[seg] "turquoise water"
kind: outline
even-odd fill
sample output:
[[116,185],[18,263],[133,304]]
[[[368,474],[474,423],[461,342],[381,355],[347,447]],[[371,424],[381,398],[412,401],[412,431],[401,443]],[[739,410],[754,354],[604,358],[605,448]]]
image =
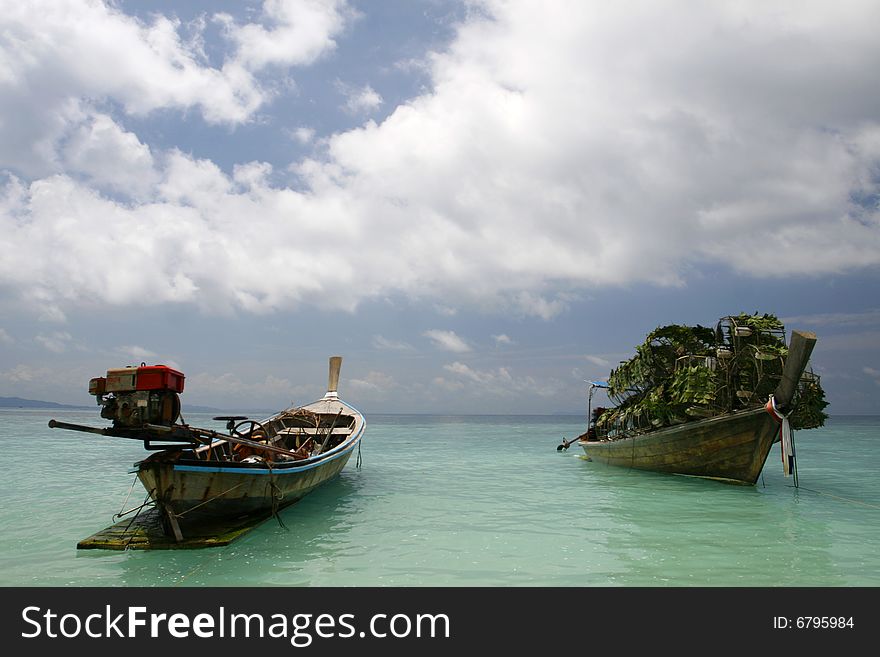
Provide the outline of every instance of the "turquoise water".
[[[632,471],[586,462],[575,447],[558,453],[560,439],[581,433],[582,418],[566,416],[369,416],[359,470],[353,457],[339,478],[281,513],[286,529],[272,519],[227,547],[196,550],[114,552],[76,549],[76,542],[111,524],[113,514],[121,510],[134,478],[127,470],[146,453],[138,442],[48,429],[48,419],[98,425],[97,411],[0,410],[0,497],[0,585],[7,586],[875,586],[880,584],[880,417],[833,417],[823,429],[797,433],[800,489],[785,478],[775,449],[756,487],[740,487],[692,478]],[[199,426],[221,427],[208,416],[189,414],[186,421]],[[138,482],[126,508],[139,504],[144,494]]]

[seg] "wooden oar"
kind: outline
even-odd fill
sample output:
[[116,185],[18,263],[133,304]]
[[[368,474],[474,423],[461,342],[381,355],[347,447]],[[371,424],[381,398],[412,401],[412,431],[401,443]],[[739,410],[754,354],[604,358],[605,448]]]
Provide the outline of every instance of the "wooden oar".
[[344,409],[340,409],[333,421],[328,431],[326,436],[317,452],[319,454],[323,452],[331,438],[333,431],[334,430],[338,420],[342,413]]

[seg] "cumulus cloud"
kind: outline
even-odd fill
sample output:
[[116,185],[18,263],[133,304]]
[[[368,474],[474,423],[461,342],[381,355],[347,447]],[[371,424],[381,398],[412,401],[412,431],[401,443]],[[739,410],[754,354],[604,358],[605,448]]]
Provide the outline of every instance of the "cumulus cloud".
[[515,376],[509,367],[500,367],[493,370],[483,370],[475,369],[463,363],[457,361],[450,364],[445,365],[443,369],[454,377],[450,379],[439,377],[435,378],[434,383],[438,387],[452,391],[468,388],[476,394],[483,394],[495,396],[512,396],[524,392],[542,397],[549,397],[558,393],[562,389],[557,381],[540,381],[531,376]]
[[158,355],[154,352],[145,348],[135,345],[130,345],[126,346],[121,346],[116,348],[116,351],[128,357],[137,363],[150,361],[156,359]]
[[16,385],[24,383],[29,383],[40,378],[41,374],[49,374],[48,370],[36,368],[24,364],[20,364],[8,370],[0,372],[0,380],[11,383]]
[[371,113],[380,107],[383,101],[381,96],[369,85],[355,89],[341,84],[340,89],[346,97],[345,108],[349,113],[354,114]]
[[[125,114],[142,117],[158,109],[197,110],[208,123],[238,124],[249,120],[273,95],[259,77],[266,66],[305,66],[335,46],[333,38],[352,16],[344,1],[329,2],[266,0],[259,23],[239,25],[224,15],[217,16],[232,47],[220,67],[212,67],[205,58],[203,37],[204,19],[183,26],[179,20],[154,12],[149,23],[127,15],[113,3],[78,0],[63,2],[40,0],[24,3],[5,3],[0,18],[0,153],[0,167],[10,167],[34,177],[61,170],[66,140],[70,164],[88,164],[88,156],[102,155],[118,141],[133,139],[113,132],[94,107],[107,102],[120,106]],[[131,144],[116,144],[132,157],[137,155]],[[112,168],[114,154],[97,165]],[[142,168],[148,159],[144,152],[134,164]]]
[[62,353],[66,351],[73,337],[68,332],[54,332],[49,335],[39,335],[35,336],[34,340],[45,348],[55,353]]
[[397,351],[413,351],[414,347],[408,343],[401,341],[390,340],[380,335],[373,336],[372,344],[374,348],[382,350]]
[[506,345],[511,345],[515,343],[510,337],[505,334],[500,334],[498,335],[493,335],[491,336],[497,346]]
[[62,145],[60,150],[65,169],[87,175],[95,185],[137,197],[146,197],[159,177],[154,165],[153,157],[149,147],[139,141],[136,135],[123,129],[109,116],[97,112],[71,130],[68,140]]
[[315,130],[312,128],[302,126],[295,129],[290,133],[292,138],[299,143],[304,145],[310,143],[314,138],[315,134]]
[[301,403],[305,397],[309,400],[318,396],[318,387],[310,385],[292,383],[289,379],[269,374],[261,378],[246,378],[234,373],[197,372],[187,376],[187,389],[198,397],[189,397],[190,403],[195,399],[208,401],[213,404],[220,404],[228,407],[250,405],[264,406],[275,404],[277,400],[293,400],[300,398]]
[[346,0],[264,0],[261,17],[265,24],[251,23],[239,26],[229,14],[219,14],[214,18],[225,26],[228,38],[236,44],[235,63],[249,70],[258,70],[271,65],[282,65],[287,66],[311,64],[319,57],[335,48],[334,36],[338,34],[355,13],[347,7]]
[[[159,15],[147,24],[100,3],[12,3],[1,19],[0,42],[0,165],[17,169],[0,190],[1,286],[57,315],[81,300],[111,304],[178,302],[220,311],[264,312],[305,303],[352,310],[362,300],[395,293],[450,308],[466,305],[552,319],[582,290],[610,284],[685,285],[688,271],[708,263],[759,277],[833,273],[880,265],[880,181],[880,100],[874,63],[880,59],[880,6],[873,2],[772,4],[761,2],[609,6],[602,2],[484,2],[458,27],[450,46],[427,57],[430,89],[396,108],[383,120],[331,136],[322,155],[296,164],[303,188],[274,187],[264,165],[244,163],[231,177],[211,161],[174,151],[160,153],[97,110],[94,99],[109,99],[134,116],[162,108],[194,108],[209,122],[242,123],[267,100],[256,72],[274,67],[308,64],[330,49],[350,16],[342,3],[266,3],[258,25],[223,19],[230,48],[221,68],[212,68],[174,20]],[[132,186],[136,174],[155,179],[152,198],[120,203],[102,190]],[[129,268],[97,267],[122,248]]]
[[375,371],[370,371],[365,378],[359,379],[351,379],[349,383],[356,395],[363,397],[382,398],[389,392],[396,388],[397,384],[394,378],[386,373]]
[[456,353],[463,353],[471,351],[471,348],[464,339],[459,336],[453,331],[433,329],[424,332],[423,335],[431,340],[436,348]]

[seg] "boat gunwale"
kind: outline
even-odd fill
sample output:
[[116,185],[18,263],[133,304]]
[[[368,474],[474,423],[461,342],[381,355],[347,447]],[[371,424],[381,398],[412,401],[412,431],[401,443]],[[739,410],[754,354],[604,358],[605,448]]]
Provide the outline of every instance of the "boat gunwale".
[[[287,461],[273,462],[270,467],[266,462],[256,463],[213,461],[201,461],[193,459],[181,459],[176,462],[167,464],[160,461],[148,462],[152,464],[172,465],[174,471],[188,472],[231,473],[250,475],[258,474],[279,475],[298,473],[315,468],[344,456],[349,456],[359,442],[363,433],[364,426],[360,430],[332,450],[319,455],[296,461]],[[140,463],[148,464],[147,460]]]
[[[245,475],[282,474],[290,474],[309,470],[349,454],[359,442],[366,429],[366,419],[360,411],[350,404],[341,400],[334,400],[351,411],[354,422],[353,430],[347,438],[328,451],[299,460],[285,461],[250,463],[227,461],[188,459],[179,459],[173,462],[158,460],[144,459],[135,463],[133,473],[149,468],[160,466],[172,466],[173,471],[188,472],[221,473],[233,473]],[[219,437],[215,443],[224,442],[224,437]],[[299,407],[306,408],[321,400]],[[268,421],[280,414],[276,414],[265,420]]]

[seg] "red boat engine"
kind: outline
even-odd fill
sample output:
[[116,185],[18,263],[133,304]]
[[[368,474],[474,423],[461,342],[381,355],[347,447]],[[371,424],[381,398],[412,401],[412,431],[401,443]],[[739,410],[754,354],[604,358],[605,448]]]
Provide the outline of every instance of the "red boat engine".
[[112,420],[115,428],[143,428],[150,424],[171,427],[180,416],[181,405],[178,393],[183,392],[185,376],[180,372],[163,365],[147,366],[143,362],[140,367],[130,367],[108,370],[106,377],[92,378],[89,384],[89,393],[96,396],[98,404],[102,406],[101,417]]

